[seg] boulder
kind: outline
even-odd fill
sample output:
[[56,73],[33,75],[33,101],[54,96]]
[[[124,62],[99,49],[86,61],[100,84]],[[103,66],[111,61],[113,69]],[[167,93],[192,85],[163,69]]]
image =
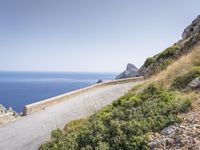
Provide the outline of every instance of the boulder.
[[98,84],[103,82],[103,80],[99,79],[96,83]]
[[182,133],[182,129],[178,126],[174,125],[171,125],[165,128],[161,131],[161,134],[166,136],[166,135],[170,137],[173,137],[181,134]]
[[190,82],[188,86],[189,86],[189,88],[195,89],[200,88],[200,78],[198,78],[200,77],[196,78]]
[[127,65],[127,66],[125,71],[119,74],[116,78],[116,79],[120,79],[132,77],[136,77],[138,74],[138,68],[134,65],[130,63]]

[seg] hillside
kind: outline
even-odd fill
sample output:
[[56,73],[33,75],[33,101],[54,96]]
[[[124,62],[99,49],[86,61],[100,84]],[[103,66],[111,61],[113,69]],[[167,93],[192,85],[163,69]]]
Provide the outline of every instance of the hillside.
[[172,46],[166,49],[160,53],[152,57],[147,58],[144,64],[139,70],[139,74],[144,76],[147,77],[166,69],[167,67],[168,66],[181,57],[186,54],[193,50],[193,49],[195,46],[200,44],[200,16],[198,16],[192,23],[192,24],[187,27],[184,31],[182,35],[182,39],[176,43]]
[[135,87],[126,94],[112,103],[88,118],[84,118],[80,120],[76,120],[66,125],[64,129],[59,129],[52,132],[52,137],[50,141],[40,147],[41,150],[64,150],[68,149],[73,150],[130,150],[167,149],[186,149],[197,150],[200,146],[200,103],[198,99],[199,97],[200,79],[200,17],[197,17],[184,31],[183,38],[172,46],[168,48],[161,53],[147,59],[144,64],[140,69],[140,74],[145,76],[147,78],[145,82]]

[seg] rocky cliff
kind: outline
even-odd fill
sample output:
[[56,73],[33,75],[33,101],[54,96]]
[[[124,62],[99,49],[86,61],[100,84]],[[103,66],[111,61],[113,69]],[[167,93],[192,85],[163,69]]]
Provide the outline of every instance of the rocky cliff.
[[139,75],[144,75],[142,76],[148,77],[161,71],[162,70],[166,69],[170,64],[182,56],[191,51],[192,48],[200,44],[200,16],[198,16],[192,23],[192,24],[187,27],[184,31],[182,35],[182,39],[176,43],[172,46],[166,49],[162,52],[152,57],[147,58],[144,64],[139,70]]
[[134,65],[130,63],[129,63],[126,68],[126,70],[117,76],[116,79],[121,79],[126,78],[133,77],[137,76],[138,72],[138,68]]

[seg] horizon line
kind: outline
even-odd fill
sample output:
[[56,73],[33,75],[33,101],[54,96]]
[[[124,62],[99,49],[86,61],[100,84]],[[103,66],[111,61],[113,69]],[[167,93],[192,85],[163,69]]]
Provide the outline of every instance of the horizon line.
[[117,72],[113,71],[115,72],[101,71],[71,71],[57,70],[0,70],[0,72],[41,72],[42,74],[42,72],[57,73],[109,73],[116,74],[114,73],[119,73],[121,72]]

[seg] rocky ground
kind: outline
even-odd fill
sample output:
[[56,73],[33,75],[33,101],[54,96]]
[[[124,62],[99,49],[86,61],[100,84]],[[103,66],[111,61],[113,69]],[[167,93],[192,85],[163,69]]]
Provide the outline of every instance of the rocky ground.
[[20,116],[17,112],[13,111],[13,109],[11,107],[7,109],[2,105],[0,103],[0,126],[1,126],[8,123],[12,121],[14,121],[19,118],[20,118]]
[[168,127],[167,127],[159,133],[154,133],[151,137],[151,141],[149,144],[152,150],[177,150],[175,149],[184,150],[200,150],[200,98],[194,102],[192,108],[188,113],[180,115],[183,119],[183,122],[179,124],[172,125]]

